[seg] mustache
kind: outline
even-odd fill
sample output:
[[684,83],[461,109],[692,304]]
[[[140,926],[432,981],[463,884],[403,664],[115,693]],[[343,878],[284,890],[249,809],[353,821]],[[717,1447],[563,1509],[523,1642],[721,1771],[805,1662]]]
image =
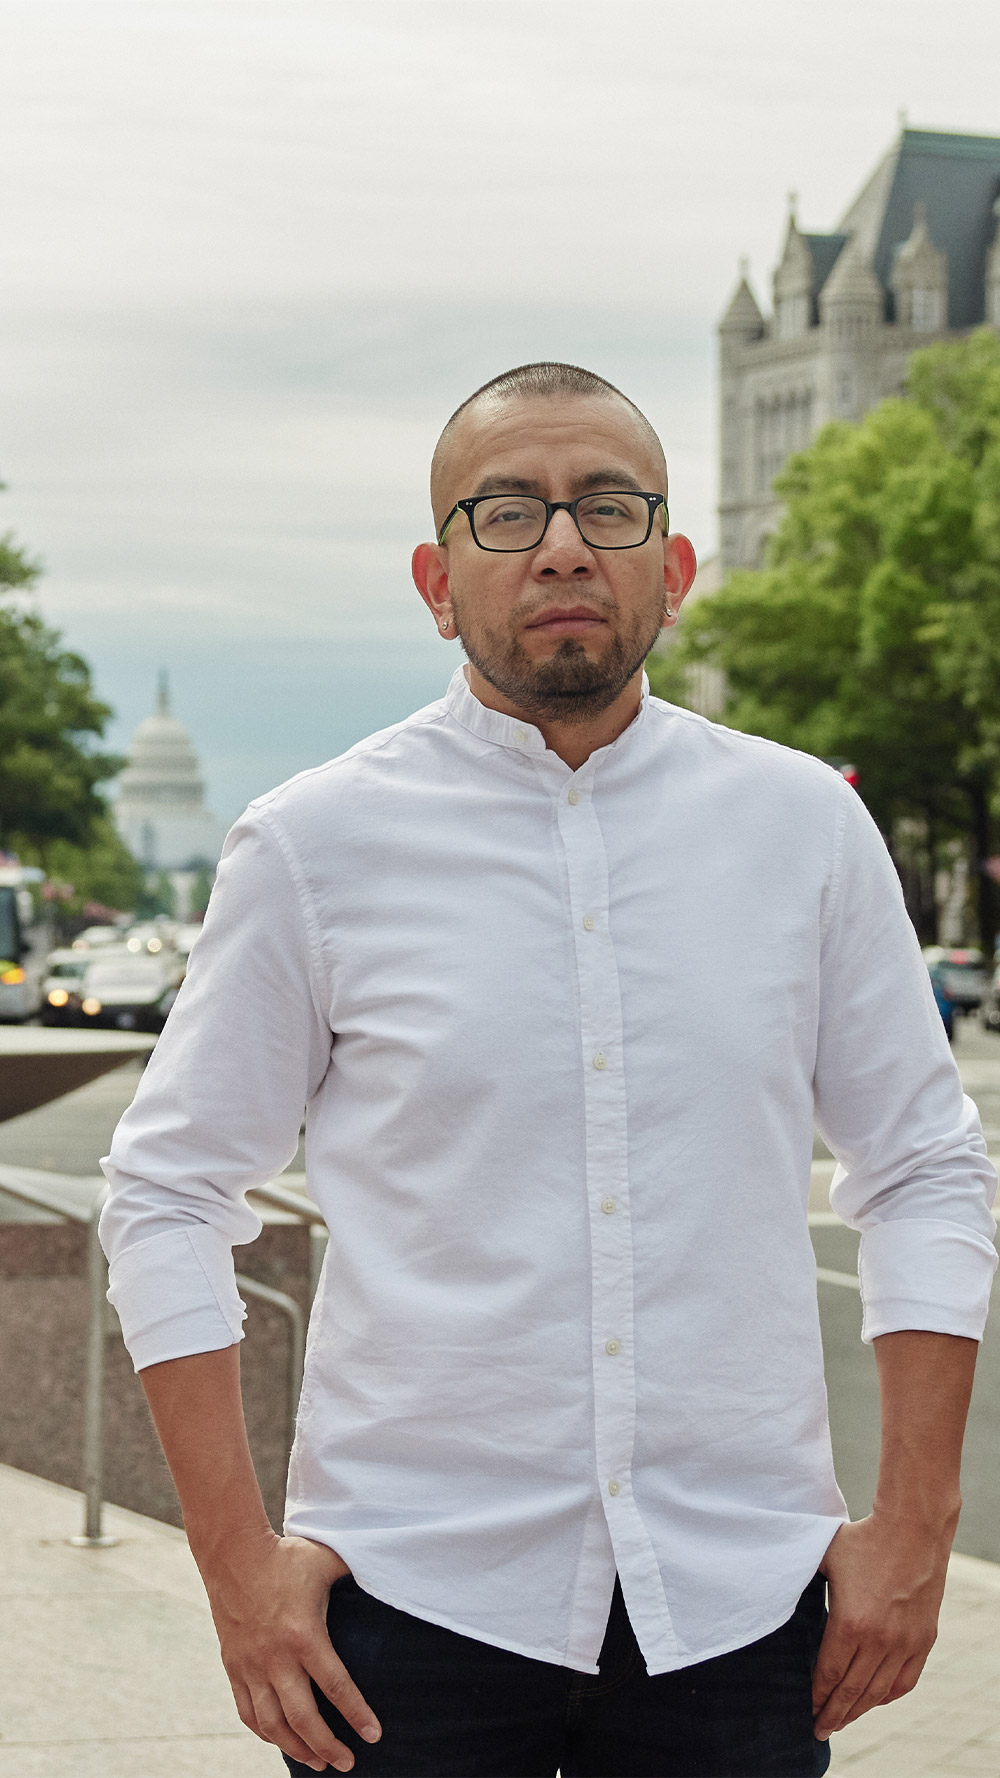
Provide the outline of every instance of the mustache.
[[601,618],[610,618],[619,614],[618,603],[605,597],[593,595],[589,590],[585,592],[581,589],[575,598],[571,589],[559,589],[566,596],[559,596],[554,589],[552,593],[536,600],[524,599],[513,607],[510,616],[513,624],[529,623],[550,608],[561,605],[568,607],[577,604],[591,608]]

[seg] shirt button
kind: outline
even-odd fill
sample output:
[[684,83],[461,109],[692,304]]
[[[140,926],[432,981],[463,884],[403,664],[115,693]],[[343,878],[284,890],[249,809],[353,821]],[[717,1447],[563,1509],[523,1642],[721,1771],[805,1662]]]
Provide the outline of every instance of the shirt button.
[[605,1351],[610,1356],[615,1356],[620,1352],[621,1348],[620,1342],[616,1339],[612,1338],[605,1342]]
[[604,1214],[609,1215],[615,1213],[617,1209],[617,1205],[616,1200],[612,1197],[606,1197],[601,1204],[601,1209]]
[[579,792],[574,788],[569,790],[567,799],[570,804],[574,806],[578,804],[579,800]]
[[514,730],[514,737],[517,744],[522,745],[526,742],[528,737],[525,729],[519,727]]
[[593,1056],[593,1067],[599,1071],[606,1069],[607,1065],[607,1058],[603,1052],[599,1052]]
[[616,1496],[620,1491],[620,1483],[616,1480],[610,1480],[608,1483],[608,1491],[611,1496]]
[[582,924],[585,931],[590,932],[594,930],[596,922],[592,915],[588,914],[583,917]]

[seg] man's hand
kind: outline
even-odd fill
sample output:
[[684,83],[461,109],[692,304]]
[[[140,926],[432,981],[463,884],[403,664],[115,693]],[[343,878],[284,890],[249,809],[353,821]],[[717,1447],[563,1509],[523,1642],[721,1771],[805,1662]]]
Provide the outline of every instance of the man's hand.
[[889,1703],[909,1692],[917,1681],[936,1637],[953,1527],[932,1533],[904,1519],[884,1518],[876,1511],[869,1518],[840,1527],[820,1565],[829,1587],[830,1614],[813,1677],[814,1734],[823,1741],[877,1705]]
[[229,1538],[202,1569],[221,1646],[222,1657],[241,1719],[254,1733],[314,1770],[348,1770],[354,1765],[353,1753],[336,1738],[319,1713],[310,1684],[311,1678],[364,1740],[377,1741],[382,1730],[333,1649],[327,1632],[326,1612],[331,1583],[350,1570],[331,1548],[295,1536],[280,1538],[271,1531],[256,1531]]
[[278,1538],[267,1519],[247,1443],[240,1388],[239,1345],[146,1366],[140,1374],[181,1501],[190,1546],[206,1586],[226,1668],[240,1715],[247,1727],[300,1762],[322,1772],[330,1764],[344,1772],[354,1765],[353,1755],[323,1722],[309,1680],[313,1680],[363,1739],[377,1742],[382,1730],[331,1646],[325,1620],[332,1582],[349,1571],[346,1563],[329,1547],[300,1537]]

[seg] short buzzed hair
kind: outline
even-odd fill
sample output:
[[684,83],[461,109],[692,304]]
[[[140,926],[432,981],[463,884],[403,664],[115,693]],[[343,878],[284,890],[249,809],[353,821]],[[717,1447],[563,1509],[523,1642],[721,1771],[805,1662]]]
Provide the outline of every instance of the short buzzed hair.
[[432,497],[437,479],[437,470],[452,434],[461,416],[482,399],[491,397],[500,402],[521,397],[543,397],[569,395],[619,400],[632,411],[662,467],[665,494],[667,490],[667,471],[664,451],[657,433],[639,407],[616,386],[596,373],[579,366],[557,361],[539,361],[518,366],[501,373],[482,385],[463,401],[450,417],[442,431],[434,451],[431,469]]
[[455,410],[444,428],[445,432],[463,411],[485,395],[494,394],[501,400],[522,396],[547,396],[563,394],[604,397],[611,395],[623,400],[645,421],[645,417],[632,401],[608,380],[582,367],[557,361],[539,361],[515,367],[496,376],[478,388]]

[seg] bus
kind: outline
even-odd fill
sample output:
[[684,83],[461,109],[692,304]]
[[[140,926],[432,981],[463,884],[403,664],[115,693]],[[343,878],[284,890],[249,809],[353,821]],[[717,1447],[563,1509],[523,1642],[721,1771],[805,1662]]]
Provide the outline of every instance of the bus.
[[35,903],[29,885],[43,881],[44,873],[39,869],[14,862],[0,863],[0,1022],[21,1023],[35,1016],[41,1008],[49,935],[47,926],[35,913]]

